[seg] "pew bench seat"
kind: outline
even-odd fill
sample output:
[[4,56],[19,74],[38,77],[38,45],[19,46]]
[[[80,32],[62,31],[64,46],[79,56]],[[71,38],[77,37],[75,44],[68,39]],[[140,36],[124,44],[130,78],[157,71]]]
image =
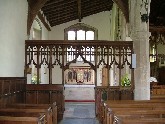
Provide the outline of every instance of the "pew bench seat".
[[45,108],[51,107],[52,111],[52,116],[53,124],[57,124],[58,117],[57,112],[57,106],[55,102],[52,104],[24,104],[20,103],[14,104],[10,104],[6,105],[6,108],[12,108],[27,109],[47,109]]
[[135,122],[135,124],[139,122],[141,124],[149,124],[152,119],[152,118],[157,119],[151,123],[153,123],[157,124],[155,121],[161,124],[164,123],[165,115],[165,101],[163,100],[160,101],[156,100],[142,100],[138,101],[132,100],[120,100],[112,101],[108,100],[110,101],[105,101],[102,106],[101,115],[100,123],[107,124],[127,124],[128,121],[128,124],[134,124],[134,120]]
[[135,119],[126,119],[122,120],[119,124],[165,124],[165,118],[142,118],[138,119],[134,118]]
[[0,114],[1,112],[3,116],[6,112],[6,116],[8,114],[12,116],[13,115],[14,117],[14,114],[20,117],[23,116],[32,116],[32,117],[36,115],[37,114],[45,114],[45,116],[47,124],[52,124],[52,113],[51,108],[45,109],[24,109],[10,108],[2,108],[4,109],[0,109]]
[[0,124],[46,124],[45,117],[45,115],[41,115],[38,117],[19,117],[5,116],[0,116]]

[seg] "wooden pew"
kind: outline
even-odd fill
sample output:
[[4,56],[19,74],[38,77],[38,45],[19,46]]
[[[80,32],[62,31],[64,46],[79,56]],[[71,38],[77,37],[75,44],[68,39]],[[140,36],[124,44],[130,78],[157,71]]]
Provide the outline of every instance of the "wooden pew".
[[45,115],[43,115],[45,114],[41,115],[38,117],[19,117],[5,116],[0,116],[0,124],[46,124],[45,119]]
[[18,117],[27,116],[31,116],[32,117],[37,115],[38,114],[45,114],[45,116],[47,124],[52,124],[52,114],[51,107],[47,109],[22,109],[12,108],[8,108],[0,109],[0,115],[4,116],[6,112],[6,115],[10,114],[9,115],[17,116],[18,114]]
[[104,102],[105,103],[118,104],[122,104],[126,103],[127,104],[131,104],[144,103],[165,103],[165,100],[109,100]]
[[53,104],[19,104],[21,103],[17,104],[10,104],[6,105],[6,108],[12,108],[27,109],[45,109],[49,107],[51,107],[52,111],[52,116],[53,124],[57,124],[57,106],[55,101]]
[[[124,109],[124,108],[131,109],[140,109],[138,108],[149,109],[147,110],[151,109],[160,110],[165,108],[165,100],[107,100],[109,101],[104,101],[106,102],[102,103],[102,108],[100,112],[100,114],[102,118],[100,120],[101,123],[104,123],[106,120],[107,109],[109,108],[113,108]],[[150,104],[150,106],[147,105]],[[151,106],[152,103],[152,108]]]
[[[155,118],[161,118],[165,113],[165,101],[161,101],[153,100],[154,101],[146,100],[135,101],[133,100],[120,100],[118,101],[108,101],[104,102],[104,104],[102,108],[102,122],[100,123],[107,124],[113,124],[114,121],[118,122],[118,120],[122,119],[122,121],[126,119],[129,120],[136,117],[138,119],[143,117],[148,118],[154,117]],[[121,119],[117,119],[118,118],[119,118]],[[146,124],[146,119],[145,122]],[[121,124],[121,121],[120,122]]]
[[53,104],[55,101],[57,106],[58,110],[57,108],[58,117],[58,121],[62,120],[64,111],[65,110],[64,99],[63,91],[64,87],[62,84],[37,84],[39,85],[31,84],[27,84],[26,87],[26,95],[25,99],[27,100],[25,100],[26,102],[24,103],[29,104]]
[[133,119],[128,119],[120,120],[122,121],[115,123],[118,124],[165,124],[165,118],[141,118],[135,119],[137,118],[131,118]]
[[[137,114],[134,116],[137,116],[139,119],[140,113],[141,115],[143,111],[143,117],[146,116],[144,117],[153,116],[149,114],[151,113],[148,114],[150,115],[146,115],[149,113],[146,112],[145,114],[144,110],[147,111],[152,110],[153,112],[153,109],[148,107],[146,109],[145,107],[140,109],[138,108],[140,107],[127,108],[123,108],[120,107],[116,108],[105,108],[103,111],[103,116],[102,116],[103,118],[102,123],[105,124],[111,124],[115,121],[119,119],[114,118],[117,117],[115,116],[120,117],[118,116],[127,118],[132,117],[134,117],[133,113],[134,115],[136,112],[134,111],[137,111]],[[156,117],[160,116],[160,114],[157,116]],[[155,118],[155,115],[154,116]]]

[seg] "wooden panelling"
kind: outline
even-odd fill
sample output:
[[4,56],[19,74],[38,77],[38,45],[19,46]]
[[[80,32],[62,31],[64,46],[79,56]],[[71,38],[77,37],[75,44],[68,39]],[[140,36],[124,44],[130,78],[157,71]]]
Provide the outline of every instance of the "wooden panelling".
[[6,95],[10,93],[10,80],[4,80],[3,85],[2,93],[3,91],[3,93],[1,94]]
[[55,102],[56,101],[57,106],[58,114],[60,117],[60,119],[62,119],[64,110],[64,96],[62,91],[52,91],[51,99],[52,101],[51,100],[52,104],[54,100]]
[[11,103],[20,103],[22,102],[23,104],[24,100],[25,94],[24,96],[25,90],[26,78],[22,77],[0,77],[0,108],[4,107],[6,104]]
[[38,91],[38,95],[37,93],[38,97],[38,104],[49,104],[50,102],[50,97],[49,99],[50,96],[49,91]]
[[57,106],[58,120],[61,120],[63,118],[64,106],[64,102],[63,89],[63,85],[47,84],[27,84],[26,87],[26,103],[35,104],[51,104],[55,102],[56,102]]
[[109,80],[108,77],[109,79],[108,74],[109,74],[108,71],[109,71],[108,68],[104,67],[102,69],[102,86],[108,86],[109,84],[108,85]]
[[133,94],[134,95],[132,90],[121,90],[120,93],[121,91],[120,95],[121,93],[121,100],[133,100],[133,96],[134,98]]
[[3,80],[0,80],[0,90],[1,88],[0,93],[0,97],[2,97],[3,89]]
[[41,91],[50,90],[48,91],[53,90],[57,91],[55,90],[59,91],[63,90],[63,85],[53,84],[55,85],[51,84],[53,85],[49,84],[42,84],[38,85],[32,84],[27,84],[26,87],[27,92],[28,90],[32,90],[36,91],[35,90],[37,91],[38,90],[40,91],[43,90]]
[[120,98],[120,91],[116,89],[111,89],[107,91],[107,99],[110,100],[119,100]]
[[36,91],[26,91],[26,103],[29,104],[36,104],[37,102],[37,96]]
[[16,91],[16,82],[14,81],[12,82],[10,82],[10,93],[15,93]]
[[109,87],[101,86],[97,86],[95,89],[96,97],[96,101],[95,99],[96,105],[96,115],[100,122],[102,120],[102,116],[100,115],[102,112],[102,102],[108,100],[132,100],[134,99],[133,95],[134,97],[133,89],[132,91],[131,87],[126,87],[121,89],[120,87]]

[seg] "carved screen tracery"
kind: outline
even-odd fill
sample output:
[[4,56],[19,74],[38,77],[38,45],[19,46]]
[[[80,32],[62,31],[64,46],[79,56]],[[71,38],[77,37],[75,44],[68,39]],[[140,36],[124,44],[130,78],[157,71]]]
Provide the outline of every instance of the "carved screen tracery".
[[[49,41],[35,41],[26,41],[25,54],[26,54],[25,61],[25,74],[28,74],[27,71],[31,66],[35,66],[36,70],[35,71],[36,73],[37,83],[43,83],[42,72],[47,77],[45,77],[48,83],[60,84],[64,84],[69,81],[73,79],[75,83],[82,83],[86,82],[86,83],[90,84],[94,83],[96,85],[100,85],[97,83],[101,78],[101,74],[100,70],[104,67],[110,71],[108,73],[110,78],[107,83],[111,86],[121,86],[122,79],[126,76],[133,83],[132,55],[133,53],[133,42],[119,41],[94,41],[96,40],[90,41],[64,41],[60,40],[54,41],[55,40]],[[89,68],[85,70],[83,69],[80,71],[76,70],[76,79],[73,71],[72,74],[68,72],[74,64],[79,64],[76,59],[80,56],[83,61],[84,62],[80,63]],[[92,74],[94,78],[92,82],[88,80],[93,78],[87,74],[86,76],[86,72],[89,72],[89,69],[92,70]],[[94,62],[86,59],[86,55],[90,56],[94,56]],[[66,57],[69,53],[72,59],[70,62],[66,61]],[[93,51],[84,52],[85,50],[92,48],[95,50]],[[67,48],[71,48],[72,46],[73,50],[67,51]]]
[[165,65],[165,35],[164,31],[160,32],[158,31],[153,31],[152,33],[151,31],[150,42],[150,55],[149,53],[150,59],[150,76],[155,78],[159,81],[160,76],[159,75],[159,71],[158,73],[159,68],[164,67]]

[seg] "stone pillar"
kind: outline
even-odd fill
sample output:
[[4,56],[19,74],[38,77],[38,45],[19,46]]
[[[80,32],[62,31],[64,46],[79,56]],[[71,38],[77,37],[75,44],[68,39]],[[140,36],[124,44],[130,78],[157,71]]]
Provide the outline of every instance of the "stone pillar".
[[117,6],[114,2],[113,7],[111,11],[111,25],[110,29],[111,27],[110,36],[110,40],[113,41],[116,39],[116,20],[117,16],[116,18],[117,14]]
[[[134,43],[134,49],[136,56],[136,67],[134,75],[135,79],[135,86],[134,99],[139,100],[149,100],[150,98],[150,84],[149,80],[150,76],[150,72],[149,53],[149,22],[142,22],[141,17],[142,12],[143,13],[145,13],[145,9],[144,9],[140,6],[145,3],[142,3],[142,0],[135,0],[136,1],[131,1],[130,20],[130,28],[131,38],[133,39]],[[141,14],[140,13],[141,10]],[[146,0],[143,0],[144,1]]]

